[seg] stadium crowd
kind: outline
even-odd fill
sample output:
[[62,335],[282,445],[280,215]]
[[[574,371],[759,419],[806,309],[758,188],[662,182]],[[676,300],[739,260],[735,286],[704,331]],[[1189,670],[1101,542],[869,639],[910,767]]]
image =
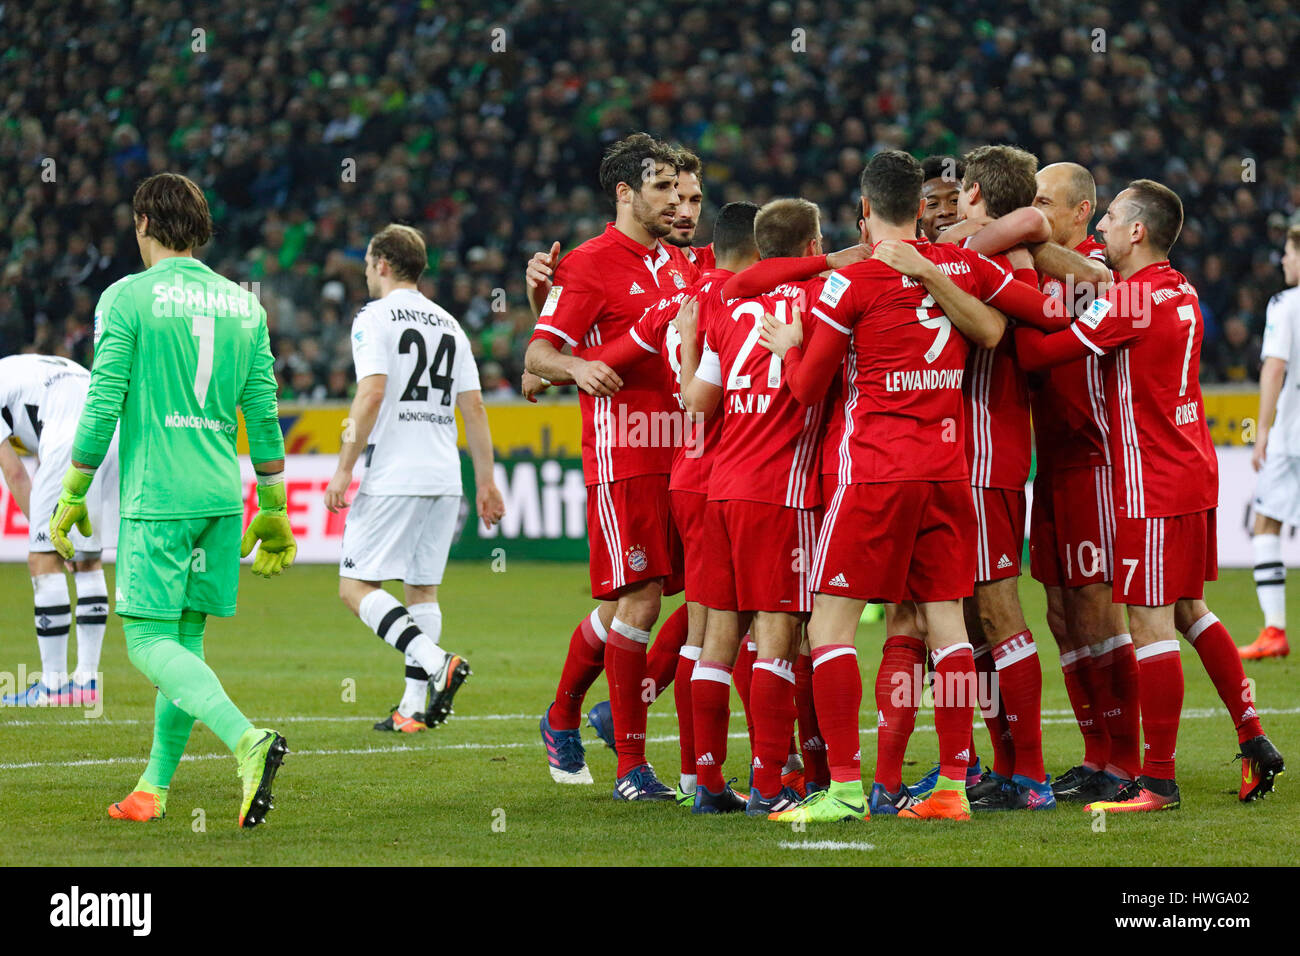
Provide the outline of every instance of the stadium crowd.
[[1073,159],[1094,172],[1101,208],[1129,178],[1155,177],[1178,191],[1188,212],[1175,263],[1197,287],[1206,324],[1205,381],[1255,381],[1266,300],[1283,285],[1277,262],[1291,211],[1300,208],[1300,88],[1289,65],[1300,60],[1300,10],[1287,0],[1143,3],[1135,8],[1070,0],[957,0],[940,6],[907,0],[576,3],[507,2],[389,3],[247,0],[237,7],[201,0],[162,2],[32,0],[0,9],[0,355],[32,349],[88,361],[93,303],[108,283],[139,268],[128,201],[138,180],[162,169],[186,172],[205,188],[217,233],[202,255],[217,272],[259,284],[273,338],[282,401],[346,399],[353,385],[348,329],[365,296],[364,239],[390,220],[409,222],[427,237],[430,263],[423,290],[461,320],[482,364],[484,397],[512,395],[533,323],[522,283],[525,260],[557,238],[566,249],[601,230],[612,215],[593,186],[601,150],[629,130],[642,128],[693,147],[704,161],[705,239],[712,211],[731,200],[800,195],[821,205],[828,247],[848,245],[856,234],[857,178],[866,154],[892,146],[923,156],[994,142],[1018,143],[1047,163]]

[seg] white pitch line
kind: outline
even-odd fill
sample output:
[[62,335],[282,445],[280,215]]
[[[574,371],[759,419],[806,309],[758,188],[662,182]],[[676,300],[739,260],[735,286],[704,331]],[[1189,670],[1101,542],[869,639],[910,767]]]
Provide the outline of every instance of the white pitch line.
[[[402,745],[389,748],[325,749],[290,751],[291,755],[301,756],[362,755],[386,753],[421,752],[448,750],[464,750],[468,751],[535,748],[536,741],[529,742],[467,743],[413,747]],[[0,771],[52,767],[90,766],[145,762],[144,755],[137,757],[121,757],[88,759],[69,761],[40,761],[0,764]],[[1183,712],[1182,719],[1205,719],[1226,717],[1226,711],[1216,708],[1194,708]],[[1300,707],[1293,708],[1259,709],[1260,714],[1288,715],[1300,713]],[[227,758],[227,754],[184,755],[181,760],[201,760]],[[677,742],[677,735],[662,735],[647,738],[646,743],[662,743]],[[1043,720],[1042,724],[1074,724],[1073,717]],[[913,733],[934,732],[934,725],[917,725]],[[747,739],[747,732],[728,734],[728,740]],[[876,728],[863,728],[860,732],[861,736],[876,735]],[[317,718],[300,718],[309,721]]]
[[861,842],[844,842],[828,840],[820,841],[783,841],[778,844],[779,848],[790,850],[809,850],[818,851],[829,850],[833,851],[840,850],[871,851],[876,848],[873,844]]
[[[90,726],[94,725],[115,726],[152,725],[153,719],[82,718],[70,720],[24,720],[0,721],[0,731],[12,727]],[[251,721],[269,725],[299,723],[375,722],[375,716],[332,716],[291,715],[275,717],[250,717]],[[528,720],[537,720],[537,714],[487,714],[483,715],[456,715],[455,722]],[[1075,722],[1072,710],[1043,710],[1043,724],[1071,724]],[[1217,716],[1226,716],[1227,711],[1221,708],[1190,708],[1183,711],[1182,718],[1195,719]],[[1300,713],[1300,707],[1294,708],[1256,708],[1260,715],[1292,715]],[[676,720],[676,713],[659,711],[647,714],[650,718]],[[860,712],[860,716],[874,718],[877,712],[873,710]],[[743,712],[737,711],[730,716],[743,719]],[[1059,715],[1065,715],[1065,719],[1052,719]],[[869,727],[862,733],[874,733]]]

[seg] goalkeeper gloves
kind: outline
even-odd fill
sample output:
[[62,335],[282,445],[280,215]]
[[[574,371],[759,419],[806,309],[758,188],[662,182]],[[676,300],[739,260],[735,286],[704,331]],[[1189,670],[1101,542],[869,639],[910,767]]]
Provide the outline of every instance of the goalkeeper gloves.
[[74,525],[83,536],[90,536],[92,529],[85,501],[85,495],[93,479],[93,469],[88,473],[71,464],[62,479],[63,489],[50,520],[50,537],[57,553],[65,560],[73,560],[75,549],[68,536]]
[[252,552],[254,545],[260,541],[260,546],[252,566],[253,574],[269,577],[292,565],[297,549],[287,514],[287,499],[282,474],[277,474],[268,483],[265,476],[258,475],[258,498],[259,510],[254,516],[243,536],[241,543],[241,556],[245,557]]

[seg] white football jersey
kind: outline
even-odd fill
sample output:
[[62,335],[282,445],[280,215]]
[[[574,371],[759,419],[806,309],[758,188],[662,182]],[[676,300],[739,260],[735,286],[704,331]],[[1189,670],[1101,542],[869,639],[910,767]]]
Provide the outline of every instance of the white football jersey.
[[1269,435],[1267,450],[1268,455],[1300,456],[1300,287],[1293,287],[1276,294],[1268,304],[1262,350],[1262,358],[1274,357],[1287,361],[1287,371],[1278,400],[1276,417]]
[[365,467],[359,490],[371,495],[462,495],[455,399],[461,392],[481,390],[478,372],[467,336],[451,314],[415,290],[398,288],[381,299],[366,304],[353,321],[351,340],[357,381],[374,374],[387,375],[385,395],[363,459]]
[[76,363],[66,358],[33,354],[19,354],[0,359],[0,442],[15,437],[30,452],[44,458],[42,448],[70,446],[85,404],[91,373]]

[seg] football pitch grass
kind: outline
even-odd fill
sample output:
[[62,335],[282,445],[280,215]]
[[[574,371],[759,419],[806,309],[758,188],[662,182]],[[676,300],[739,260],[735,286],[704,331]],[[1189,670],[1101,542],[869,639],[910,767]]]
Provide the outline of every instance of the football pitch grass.
[[[537,721],[552,695],[573,624],[592,607],[583,565],[511,563],[499,574],[484,563],[452,563],[442,586],[443,646],[468,656],[474,670],[446,726],[416,735],[383,734],[370,729],[401,696],[402,659],[347,613],[337,598],[334,567],[302,565],[269,582],[243,573],[238,617],[208,623],[207,656],[232,698],[255,723],[284,733],[291,751],[274,785],[276,808],[265,825],[248,832],[235,828],[239,791],[234,761],[208,729],[198,724],[172,786],[165,821],[149,824],[111,821],[105,808],[129,792],[147,761],[155,691],[127,661],[119,617],[111,616],[102,663],[106,701],[101,717],[87,720],[75,709],[0,709],[0,863],[7,865],[855,865],[1294,865],[1300,858],[1300,799],[1288,773],[1264,802],[1239,804],[1235,734],[1194,650],[1182,643],[1186,698],[1178,750],[1181,811],[1096,818],[1067,803],[1053,812],[978,815],[970,824],[909,822],[881,816],[862,824],[811,825],[805,831],[740,815],[698,818],[672,804],[634,805],[611,800],[615,758],[586,727],[583,734],[595,786],[558,786],[549,779]],[[1043,662],[1045,751],[1050,772],[1060,773],[1079,760],[1082,750],[1044,618],[1042,589],[1025,577],[1020,588]],[[1267,732],[1294,766],[1300,759],[1300,668],[1289,660],[1248,663]],[[38,667],[26,568],[0,565],[0,671]],[[1260,623],[1249,570],[1232,570],[1206,596],[1240,644],[1254,638]],[[650,710],[648,752],[662,779],[675,784],[679,761],[671,691]],[[870,695],[885,629],[872,623],[857,634],[865,688],[862,739],[865,772],[874,767],[874,711]],[[921,777],[938,753],[932,712],[923,710],[908,755],[907,778]],[[727,775],[747,778],[748,748],[734,695]],[[588,706],[608,696],[603,677],[588,694]],[[988,753],[987,734],[977,717],[976,748]],[[1289,592],[1292,609],[1300,608],[1295,574]]]

